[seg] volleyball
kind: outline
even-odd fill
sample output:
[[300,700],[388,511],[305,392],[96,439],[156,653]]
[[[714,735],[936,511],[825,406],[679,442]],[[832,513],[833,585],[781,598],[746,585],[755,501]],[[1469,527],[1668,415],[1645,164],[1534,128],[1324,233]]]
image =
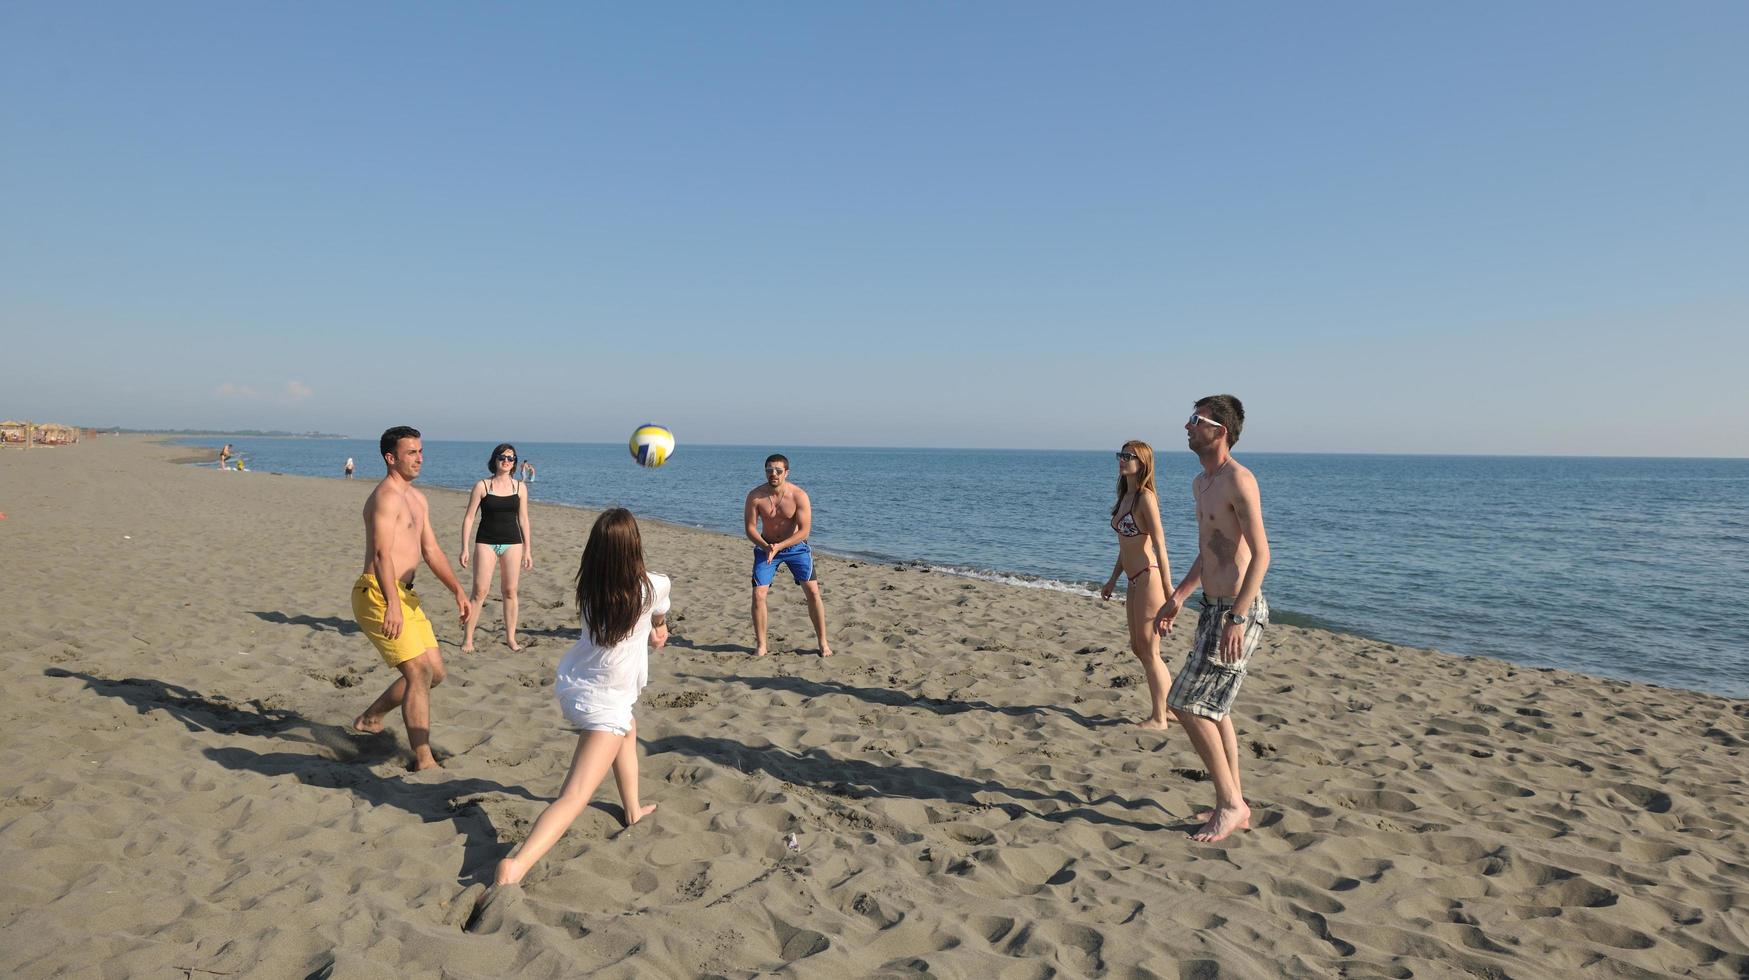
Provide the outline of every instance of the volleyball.
[[675,440],[671,431],[664,427],[653,423],[648,423],[637,428],[630,438],[629,447],[633,459],[643,467],[654,468],[663,466],[672,454],[675,446]]

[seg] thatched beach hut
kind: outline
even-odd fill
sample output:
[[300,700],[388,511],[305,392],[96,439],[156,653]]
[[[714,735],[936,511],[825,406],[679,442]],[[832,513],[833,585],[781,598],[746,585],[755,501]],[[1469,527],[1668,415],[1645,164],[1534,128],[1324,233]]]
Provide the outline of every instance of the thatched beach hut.
[[80,433],[79,429],[75,427],[57,423],[47,423],[37,427],[37,443],[41,445],[70,445],[78,442]]

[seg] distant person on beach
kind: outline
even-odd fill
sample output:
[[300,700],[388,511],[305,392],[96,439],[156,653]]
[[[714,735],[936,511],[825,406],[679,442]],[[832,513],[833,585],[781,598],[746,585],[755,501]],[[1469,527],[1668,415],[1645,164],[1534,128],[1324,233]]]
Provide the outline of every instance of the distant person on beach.
[[350,479],[354,477],[355,463],[353,457],[348,457],[345,462],[344,467],[344,474],[345,478]]
[[832,656],[827,637],[824,606],[807,539],[811,529],[811,503],[805,491],[788,481],[789,461],[781,454],[771,454],[765,461],[766,482],[749,491],[744,504],[745,534],[755,546],[752,571],[752,616],[756,640],[756,656],[767,656],[767,596],[779,565],[786,566],[796,584],[802,586],[822,657]]
[[1159,636],[1153,623],[1165,600],[1165,591],[1172,577],[1158,506],[1154,454],[1149,444],[1132,439],[1116,453],[1118,473],[1117,498],[1112,510],[1110,528],[1117,533],[1119,553],[1110,576],[1099,593],[1106,600],[1113,594],[1119,573],[1127,575],[1126,608],[1130,645],[1143,670],[1150,698],[1150,715],[1137,726],[1144,729],[1163,731],[1169,727],[1166,694],[1172,679],[1159,654]]
[[1260,590],[1271,559],[1255,476],[1229,454],[1239,439],[1245,415],[1240,400],[1230,395],[1214,395],[1199,400],[1185,426],[1190,450],[1196,453],[1203,468],[1192,484],[1199,534],[1198,556],[1158,614],[1158,632],[1169,632],[1173,621],[1192,591],[1202,587],[1201,609],[1192,648],[1169,692],[1168,704],[1189,737],[1215,786],[1215,808],[1197,816],[1207,821],[1191,838],[1208,843],[1249,826],[1250,810],[1242,795],[1237,739],[1230,712],[1270,612]]
[[437,766],[429,744],[429,692],[447,677],[434,631],[413,588],[414,575],[421,557],[454,597],[464,626],[474,614],[462,586],[453,573],[431,527],[427,499],[410,485],[423,468],[421,433],[412,427],[398,426],[384,431],[379,444],[388,473],[367,498],[363,511],[365,539],[364,569],[351,590],[354,618],[386,662],[402,674],[353,722],[354,731],[366,734],[381,732],[385,714],[400,705],[417,771]]
[[[488,470],[492,475],[474,485],[464,516],[460,565],[469,568],[471,554],[474,571],[473,609],[482,610],[495,569],[500,571],[500,592],[508,645],[514,651],[522,650],[516,635],[519,616],[519,581],[521,572],[532,568],[533,561],[526,486],[515,479],[517,452],[512,444],[499,444],[488,458]],[[467,622],[462,651],[472,653],[474,633],[480,617],[476,615]],[[476,534],[474,519],[477,511],[481,515]]]
[[531,460],[524,460],[522,464],[522,481],[526,483],[534,482],[536,469]]
[[561,658],[554,688],[566,724],[580,731],[572,762],[557,798],[538,816],[526,840],[497,865],[495,885],[517,884],[581,814],[611,767],[622,803],[623,822],[630,827],[657,808],[640,802],[635,703],[648,678],[649,647],[665,647],[671,584],[666,576],[646,572],[639,528],[630,511],[618,507],[604,512],[594,523],[581,559],[575,594],[583,625],[579,641]]
[[232,448],[231,444],[227,443],[221,449],[219,455],[219,468],[224,471],[229,469],[229,460],[232,454]]

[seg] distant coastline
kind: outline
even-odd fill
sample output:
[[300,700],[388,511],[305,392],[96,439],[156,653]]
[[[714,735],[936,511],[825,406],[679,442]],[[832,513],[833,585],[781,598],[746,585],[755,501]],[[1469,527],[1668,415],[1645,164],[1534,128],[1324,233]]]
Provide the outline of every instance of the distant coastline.
[[340,440],[349,439],[348,435],[312,431],[303,433],[275,430],[149,429],[105,426],[95,427],[97,431],[113,433],[202,437],[258,437]]

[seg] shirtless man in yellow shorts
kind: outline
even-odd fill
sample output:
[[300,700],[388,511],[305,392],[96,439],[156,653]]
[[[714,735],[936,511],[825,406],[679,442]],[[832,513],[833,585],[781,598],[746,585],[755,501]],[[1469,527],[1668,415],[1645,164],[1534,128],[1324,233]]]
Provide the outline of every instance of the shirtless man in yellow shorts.
[[[398,426],[385,431],[379,443],[388,473],[368,497],[363,512],[366,536],[363,572],[352,589],[352,606],[356,621],[387,663],[401,674],[352,725],[355,731],[367,734],[381,732],[385,715],[400,705],[413,754],[414,771],[438,766],[429,745],[429,691],[443,682],[446,673],[433,629],[411,584],[421,557],[454,596],[464,625],[474,614],[467,596],[431,530],[427,498],[411,486],[423,465],[421,434],[411,427]],[[387,593],[380,583],[396,582],[394,593]]]

